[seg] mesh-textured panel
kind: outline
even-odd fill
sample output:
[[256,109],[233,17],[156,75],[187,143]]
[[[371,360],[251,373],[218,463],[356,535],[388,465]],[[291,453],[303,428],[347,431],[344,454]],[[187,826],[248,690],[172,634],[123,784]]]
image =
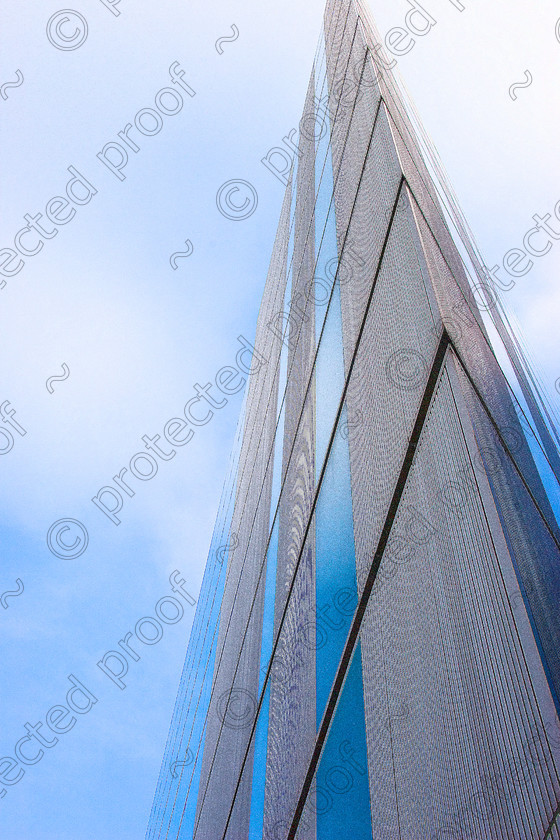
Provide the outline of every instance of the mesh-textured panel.
[[409,118],[403,105],[399,90],[391,73],[384,66],[382,61],[378,58],[374,48],[382,42],[363,4],[358,0],[351,3],[351,14],[359,18],[359,24],[363,39],[370,48],[370,60],[374,63],[376,75],[383,99],[388,109],[396,147],[404,174],[437,236],[441,246],[453,267],[453,272],[457,280],[466,291],[468,283],[454,243],[442,213],[434,184],[425,163]]
[[[289,378],[286,393],[286,413],[284,439],[284,486],[280,504],[279,542],[275,610],[275,635],[284,609],[296,562],[310,515],[315,473],[313,440],[314,404],[312,389],[304,405],[304,398],[311,374],[315,344],[314,310],[310,306],[298,332],[297,344],[291,341],[288,357]],[[296,795],[308,744],[315,736],[314,662],[308,660],[302,668],[290,671],[289,684],[286,688],[273,680],[270,691],[267,769],[265,796],[264,835],[274,837],[275,826],[284,819],[286,804]],[[315,228],[313,210],[315,191],[315,138],[303,136],[300,145],[302,151],[298,171],[298,199],[296,205],[292,297],[308,300],[312,292],[315,257]],[[314,605],[314,549],[311,541],[301,563],[300,571],[289,602],[279,656],[293,649],[299,628]],[[315,84],[312,76],[308,91],[304,113],[312,109]],[[289,708],[285,702],[286,692],[290,697]]]
[[417,204],[412,203],[420,237],[430,270],[435,294],[440,308],[442,320],[446,325],[453,341],[483,397],[497,426],[502,430],[515,462],[525,478],[555,534],[560,537],[556,522],[519,422],[506,380],[485,336],[472,294],[464,295],[458,286],[436,238],[419,211]]
[[345,234],[357,186],[370,140],[374,120],[380,100],[380,94],[375,78],[372,63],[368,56],[356,20],[352,24],[349,17],[345,30],[343,47],[348,53],[343,53],[329,75],[329,89],[330,111],[333,122],[332,141],[334,171],[338,174],[338,186],[336,195],[337,229],[341,246]]
[[[448,361],[430,410],[361,632],[370,760],[374,837],[426,838],[541,838],[553,812],[560,788],[553,758],[554,747],[540,722],[543,709],[553,714],[542,672],[530,663],[520,642],[520,632],[529,641],[528,618],[521,604],[515,604],[515,579],[505,539],[497,522],[490,491],[471,429],[464,424],[466,415],[457,378]],[[539,709],[536,694],[544,699]],[[393,772],[379,772],[389,766]]]
[[[469,406],[482,452],[482,458],[490,477],[492,490],[514,559],[519,579],[519,590],[528,605],[538,639],[548,667],[551,680],[556,691],[557,701],[560,696],[560,624],[558,614],[558,597],[560,593],[560,551],[554,530],[547,527],[546,520],[529,493],[532,477],[535,484],[539,478],[529,473],[529,482],[524,471],[520,474],[511,455],[507,454],[494,426],[490,421],[487,413],[481,406],[469,382],[461,373]],[[518,449],[514,457],[517,463],[529,460],[524,436],[515,437]],[[512,435],[505,432],[506,445],[511,445]]]
[[360,412],[364,422],[350,430],[350,451],[352,474],[358,578],[359,588],[363,585],[397,479],[437,344],[433,328],[435,322],[413,241],[412,216],[407,200],[405,196],[397,208],[364,328],[347,394],[349,415],[356,416]]
[[[560,696],[560,614],[555,606],[560,596],[560,532],[511,397],[507,382],[480,328],[475,309],[463,296],[453,277],[435,238],[417,207],[413,205],[420,235],[433,279],[434,290],[441,308],[442,318],[468,370],[473,383],[484,401],[493,422],[481,408],[477,399],[472,403],[473,417],[482,454],[492,475],[492,489],[514,554],[524,596],[529,603],[558,700]],[[508,448],[509,458],[504,452],[500,437]]]
[[[268,536],[272,472],[269,457],[274,439],[280,343],[267,326],[274,314],[282,310],[286,280],[286,260],[291,190],[288,189],[264,299],[259,317],[255,342],[257,356],[253,360],[255,371],[250,377],[245,430],[240,460],[236,501],[231,531],[235,536],[236,548],[231,557],[222,605],[212,697],[208,717],[198,801],[196,836],[204,840],[221,836],[234,793],[237,777],[244,755],[250,729],[243,717],[242,706],[252,706],[257,691],[264,588],[264,578],[259,576]],[[248,830],[250,777],[238,795],[232,823],[233,837]],[[248,624],[247,642],[241,651],[241,640]]]
[[[384,107],[381,106],[368,148],[368,153],[359,175],[359,179],[349,197],[352,207],[348,226],[345,233],[345,243],[341,258],[342,266],[340,277],[344,331],[344,343],[346,368],[348,368],[378,266],[382,248],[388,231],[399,189],[401,174],[391,140]],[[336,195],[342,201],[337,184]]]
[[344,56],[341,57],[341,46],[349,14],[349,9],[348,4],[337,2],[334,0],[326,8],[324,28],[326,51],[326,63],[330,81],[331,80],[337,64],[339,60],[344,60]]
[[[347,394],[348,414],[362,420],[349,430],[358,586],[362,590],[401,465],[438,340],[432,330],[434,320],[412,238],[410,208],[401,200],[396,212],[363,332]],[[369,774],[373,792],[377,789],[374,825],[382,824],[387,838],[396,836],[396,815],[391,801],[392,767],[389,757],[379,753],[379,744],[370,758],[371,766],[375,765],[375,774]],[[376,652],[364,637],[363,645],[364,675],[376,657]],[[365,294],[363,293],[355,319],[356,329],[364,317]],[[363,223],[368,203],[365,199],[355,223],[358,229]],[[372,259],[368,264],[371,284],[377,268]],[[369,691],[383,692],[382,682]],[[372,628],[373,636],[378,637],[381,628]]]

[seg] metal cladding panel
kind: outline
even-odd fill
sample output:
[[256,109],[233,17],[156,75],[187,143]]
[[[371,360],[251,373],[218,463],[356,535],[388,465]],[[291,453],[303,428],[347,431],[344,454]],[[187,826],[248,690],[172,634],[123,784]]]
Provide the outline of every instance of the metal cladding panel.
[[393,75],[388,68],[392,65],[383,54],[381,47],[382,41],[364,3],[359,0],[350,0],[350,16],[358,18],[360,35],[368,50],[368,60],[375,66],[375,76],[384,102],[390,115],[390,124],[403,173],[431,227],[436,233],[439,242],[451,266],[456,280],[466,293],[469,288],[463,265],[443,214],[434,180],[427,167],[417,136],[402,100],[400,91]]
[[480,392],[497,427],[503,432],[514,461],[522,473],[554,533],[560,538],[560,532],[520,423],[520,418],[512,398],[511,389],[497,360],[480,320],[480,314],[471,292],[465,295],[457,283],[446,258],[434,233],[419,210],[417,203],[413,200],[412,205],[422,246],[430,271],[434,293],[438,301],[442,321],[446,326],[457,350],[466,365],[475,385]]
[[334,0],[326,8],[324,20],[324,32],[326,52],[326,66],[330,85],[338,63],[341,58],[341,47],[347,23],[349,12],[348,3]]
[[[309,744],[315,736],[315,703],[314,662],[308,659],[301,667],[286,669],[285,657],[290,658],[298,640],[300,629],[314,606],[314,541],[309,539],[288,603],[287,598],[311,513],[311,507],[315,484],[314,441],[314,393],[311,379],[315,346],[315,334],[313,298],[313,281],[315,258],[315,138],[304,134],[300,142],[301,156],[298,163],[291,304],[306,315],[292,320],[289,325],[288,379],[286,391],[283,468],[283,486],[279,510],[279,540],[276,585],[275,616],[275,638],[278,633],[279,621],[285,609],[286,613],[270,690],[267,765],[264,812],[264,837],[273,837],[284,820],[290,804],[297,795]],[[315,85],[312,74],[305,105],[304,114],[312,110]],[[278,668],[282,670],[283,680],[278,677]]]
[[[471,383],[462,371],[461,375],[469,408],[481,448],[481,456],[488,472],[493,493],[513,557],[518,578],[519,598],[524,600],[529,610],[538,642],[545,661],[558,709],[560,694],[560,619],[558,613],[560,590],[560,547],[555,529],[550,527],[546,512],[532,493],[531,478],[536,479],[518,468],[519,463],[529,459],[525,437],[511,432],[512,426],[501,428],[494,425],[479,400]],[[518,451],[511,452],[514,443]]]
[[[349,428],[349,436],[358,590],[362,591],[400,469],[437,343],[437,337],[433,330],[435,321],[415,247],[412,215],[405,195],[396,203],[400,172],[394,167],[392,183],[392,202],[383,202],[389,211],[386,221],[383,213],[372,215],[377,221],[377,247],[372,243],[360,274],[370,281],[359,296],[357,284],[342,288],[343,307],[353,304],[353,346],[363,321],[363,330],[347,392],[348,415],[361,419]],[[374,827],[383,824],[384,838],[398,837],[395,805],[390,793],[393,784],[392,763],[381,742],[372,743],[368,736],[372,800],[376,803],[372,819]],[[362,184],[363,200],[357,204],[352,223],[359,234],[369,216],[370,197],[380,194],[374,189],[376,168],[371,158],[371,177],[367,169]],[[364,675],[375,666],[379,651],[362,636],[362,656]],[[369,682],[370,695],[385,693],[382,681],[375,685]],[[376,626],[371,628],[373,638],[380,638],[383,629]],[[388,236],[380,266],[381,237]],[[376,281],[367,316],[366,307],[375,277]],[[389,221],[395,204],[395,214],[389,233]],[[372,724],[366,716],[366,730]],[[373,617],[374,625],[381,619]]]
[[[272,472],[271,455],[274,445],[279,364],[281,344],[268,326],[274,314],[282,310],[286,280],[286,263],[291,191],[288,187],[267,284],[259,316],[255,342],[257,350],[251,362],[253,370],[249,377],[246,418],[231,531],[236,547],[230,554],[221,612],[212,695],[208,715],[197,810],[196,835],[201,840],[211,840],[222,835],[234,796],[237,779],[247,746],[252,718],[246,719],[246,710],[254,706],[257,692],[264,589],[264,576],[261,571],[265,556],[269,529]],[[246,775],[237,798],[228,836],[236,837],[248,830],[250,794],[250,775]],[[247,368],[250,358],[249,353],[245,361]]]
[[478,462],[474,433],[463,423],[466,415],[455,371],[449,357],[429,411],[362,628],[361,636],[372,809],[373,838],[455,838],[531,838],[543,836],[559,796],[558,750],[542,727],[542,706],[537,701],[534,682],[542,694],[544,684],[542,669],[528,664],[518,630],[528,637],[528,620],[525,611],[514,612],[515,578],[505,540],[495,517],[488,517],[493,504],[486,476]]
[[342,190],[337,202],[337,222],[340,233],[344,232],[352,204],[347,200],[355,191],[367,150],[373,123],[380,99],[380,92],[375,76],[375,71],[356,17],[350,11],[346,20],[341,53],[334,53],[335,59],[329,52],[334,46],[327,37],[327,54],[332,58],[327,63],[330,110],[332,126],[332,143],[334,172],[339,174]]
[[[270,694],[274,701],[274,731],[272,727],[272,713],[269,718],[267,781],[263,838],[280,840],[286,836],[311,757],[324,699],[319,693],[319,684],[324,682],[321,661],[331,673],[328,689],[332,681],[333,655],[337,664],[348,627],[349,616],[348,601],[352,602],[350,613],[356,604],[348,449],[346,434],[337,434],[322,484],[314,513],[297,553],[299,560],[296,570],[292,572],[294,606],[287,609],[277,640],[277,646],[271,669]],[[351,707],[348,712],[353,729],[359,728],[360,704],[362,708],[362,733],[354,731],[353,742],[357,749],[363,741],[363,764],[365,773],[366,755],[365,728],[361,674],[357,674],[350,696]],[[295,610],[302,602],[302,593],[307,593],[308,570],[307,559],[312,548],[316,554],[316,566],[321,560],[322,584],[318,592],[316,609]],[[319,833],[320,796],[311,791],[297,837],[307,840],[327,835]],[[319,617],[336,612],[332,607],[341,591],[344,596],[345,622],[339,614],[336,623]],[[357,798],[364,813],[369,814],[369,791],[363,784]],[[301,685],[309,681],[312,685],[307,697],[301,692]],[[350,516],[340,528],[342,511]],[[283,766],[285,775],[278,775],[278,765]],[[291,759],[291,765],[287,767],[286,752]],[[324,541],[328,530],[331,540]],[[330,569],[324,567],[330,559]],[[315,717],[315,702],[319,708]],[[330,571],[330,580],[325,579]]]
[[471,379],[466,393],[473,396],[475,388],[487,407],[485,411],[478,397],[471,401],[473,420],[483,457],[492,477],[491,486],[513,553],[521,590],[530,608],[556,697],[556,705],[560,709],[560,613],[555,606],[560,596],[560,531],[528,443],[532,433],[527,421],[513,401],[510,388],[476,316],[480,317],[473,302],[465,297],[456,283],[437,241],[417,206],[413,204],[416,221],[443,319]]
[[[334,169],[338,174],[342,186],[355,190],[366,153],[373,123],[380,99],[379,90],[375,80],[372,63],[368,61],[365,48],[356,24],[352,29],[349,22],[344,35],[347,42],[348,56],[342,55],[328,76],[329,94],[329,110],[332,126],[332,144]],[[340,232],[344,230],[351,207],[343,202],[337,202],[337,220]]]
[[404,129],[396,115],[395,108],[388,105],[389,119],[393,134],[395,145],[404,175],[416,201],[434,233],[449,265],[456,282],[460,287],[467,298],[472,299],[472,293],[465,272],[464,267],[443,216],[439,202],[433,197],[433,191],[428,188],[427,172],[418,169],[418,163],[410,154],[410,147],[403,139]]
[[382,104],[376,116],[375,126],[370,128],[370,134],[360,169],[353,187],[348,184],[343,190],[338,181],[335,186],[335,200],[350,206],[349,224],[339,235],[341,252],[339,276],[342,304],[345,365],[348,370],[373,283],[399,191],[402,175],[391,138],[384,107]]
[[350,430],[350,452],[354,508],[357,572],[359,590],[363,587],[392,493],[396,483],[439,338],[434,331],[435,319],[414,242],[415,231],[412,214],[406,196],[402,194],[397,206],[373,290],[368,312],[361,315],[364,325],[347,393],[349,416],[361,415],[364,421]]

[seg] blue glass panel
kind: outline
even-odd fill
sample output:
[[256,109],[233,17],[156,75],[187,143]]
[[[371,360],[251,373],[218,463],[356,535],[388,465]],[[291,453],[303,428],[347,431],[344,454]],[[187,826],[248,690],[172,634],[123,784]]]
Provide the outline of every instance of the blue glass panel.
[[235,543],[231,531],[245,408],[244,401],[232,454],[228,479],[224,486],[194,620],[153,804],[146,836],[147,840],[163,837],[192,838],[204,743],[206,722],[211,693],[220,616],[230,549]]
[[[316,580],[316,701],[317,721],[319,725],[340,658],[352,616],[357,603],[357,590],[349,455],[347,435],[348,423],[344,406],[325,473],[315,516]],[[342,321],[339,283],[335,282],[328,312],[320,293],[330,288],[337,269],[337,248],[333,193],[333,177],[329,118],[326,112],[322,115],[325,129],[316,140],[316,167],[317,201],[315,215],[315,230],[317,258],[315,276],[315,310],[316,340],[320,345],[315,371],[316,407],[315,470],[317,481],[322,470],[329,441],[331,437],[344,384]],[[317,84],[317,99],[320,100],[320,90]]]
[[340,840],[345,837],[354,840],[371,840],[372,833],[363,693],[363,687],[360,643],[357,644],[323,750],[316,776],[316,782],[313,786],[317,813],[317,840]]
[[[344,382],[341,303],[338,279],[335,284],[327,314],[326,303],[338,265],[334,205],[331,201],[333,190],[332,160],[329,141],[330,131],[318,142],[316,179],[320,179],[315,220],[316,224],[316,249],[318,254],[316,262],[315,279],[315,319],[316,343],[321,345],[316,364],[316,480],[322,467],[328,442],[335,420]],[[320,164],[321,157],[325,165]]]
[[344,434],[347,428],[346,407],[344,407],[324,476],[315,516],[316,573],[317,719],[319,725],[340,659],[353,614],[357,604],[357,588],[348,442]]
[[[213,538],[210,552],[209,565],[214,567],[214,580],[210,579],[202,591],[205,597],[204,610],[201,615],[201,620],[193,630],[194,651],[190,658],[188,654],[185,668],[189,690],[179,694],[178,702],[181,706],[179,720],[172,722],[173,746],[166,770],[172,776],[171,790],[166,803],[169,814],[165,822],[171,835],[185,840],[192,837],[195,822],[196,806],[203,754],[207,714],[211,695],[221,607],[225,583],[227,564],[227,552],[223,537],[224,531],[220,528]],[[228,530],[224,532],[229,536],[229,528],[233,511],[228,511]]]
[[340,290],[337,282],[333,291],[333,295],[323,330],[319,351],[316,362],[315,377],[316,401],[316,448],[315,471],[317,480],[323,465],[329,440],[334,426],[344,384],[343,350],[342,343],[342,324],[340,304]]
[[523,432],[532,454],[557,522],[560,523],[560,476],[555,475],[551,466],[545,455],[545,449],[537,431],[531,421],[531,415],[525,399],[520,390],[515,389],[517,400],[519,404],[518,414]]

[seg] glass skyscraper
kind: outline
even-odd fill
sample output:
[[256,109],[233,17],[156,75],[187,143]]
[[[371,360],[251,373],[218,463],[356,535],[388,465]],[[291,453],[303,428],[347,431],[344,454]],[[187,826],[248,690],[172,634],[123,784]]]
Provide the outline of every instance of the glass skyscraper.
[[[505,840],[559,840],[560,698],[560,443],[554,414],[521,347],[432,148],[390,66],[362,0],[329,0],[291,166],[283,172],[286,192],[259,315],[242,417],[221,503],[147,833],[147,839],[230,840]],[[280,171],[282,155],[268,161]]]

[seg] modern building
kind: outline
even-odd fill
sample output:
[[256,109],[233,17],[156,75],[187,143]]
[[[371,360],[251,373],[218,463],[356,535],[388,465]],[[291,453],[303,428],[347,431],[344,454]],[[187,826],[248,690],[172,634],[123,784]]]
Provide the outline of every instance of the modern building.
[[256,330],[255,347],[238,438],[216,526],[146,838],[226,840],[505,840],[559,840],[560,700],[560,462],[555,418],[510,327],[497,292],[438,164],[361,0],[329,0],[294,154]]

